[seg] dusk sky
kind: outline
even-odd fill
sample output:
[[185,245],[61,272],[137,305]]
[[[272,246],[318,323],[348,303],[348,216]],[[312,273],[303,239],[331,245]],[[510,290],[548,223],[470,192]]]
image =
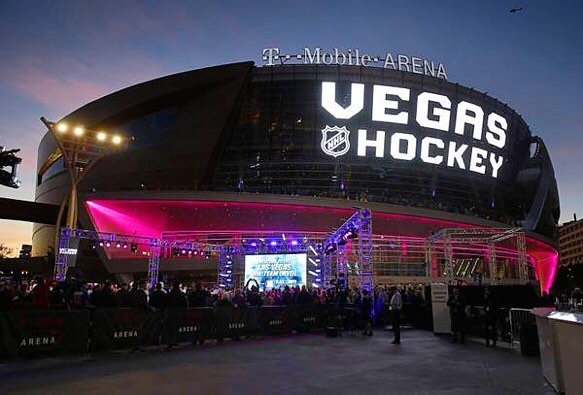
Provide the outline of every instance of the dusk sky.
[[[534,134],[541,136],[549,148],[558,182],[562,213],[560,222],[583,216],[583,103],[583,1],[517,1],[388,1],[187,1],[5,1],[0,2],[0,50],[3,55],[0,64],[0,144],[9,148],[21,148],[23,161],[19,175],[24,185],[18,190],[0,186],[0,197],[34,200],[37,147],[45,131],[39,117],[58,120],[86,103],[124,87],[173,73],[236,61],[252,60],[261,65],[261,50],[266,47],[280,47],[283,52],[300,52],[304,46],[341,49],[356,48],[371,54],[386,53],[416,55],[445,64],[449,80],[483,91],[509,105],[523,116]],[[18,250],[21,243],[31,243],[32,224],[0,220],[0,241]],[[523,11],[508,13],[514,7],[523,7]]]

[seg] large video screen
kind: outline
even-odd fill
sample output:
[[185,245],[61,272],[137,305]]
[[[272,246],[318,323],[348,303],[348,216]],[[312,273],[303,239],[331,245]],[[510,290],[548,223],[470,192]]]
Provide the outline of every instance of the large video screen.
[[283,287],[287,285],[291,287],[306,285],[306,268],[307,254],[279,254],[245,255],[245,285],[251,279],[255,280],[259,285],[260,290],[278,288]]

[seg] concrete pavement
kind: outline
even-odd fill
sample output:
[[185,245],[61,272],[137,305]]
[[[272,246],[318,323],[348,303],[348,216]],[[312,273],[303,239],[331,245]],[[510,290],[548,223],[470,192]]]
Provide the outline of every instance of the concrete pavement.
[[65,357],[0,364],[0,393],[79,394],[204,394],[336,394],[553,394],[552,389],[544,383],[538,358],[524,358],[519,352],[507,349],[491,349],[475,343],[459,345],[425,331],[405,330],[402,335],[402,345],[390,345],[392,333],[378,330],[372,338],[356,334],[346,334],[338,338],[328,338],[321,334],[307,334],[239,341],[229,341],[215,345],[187,346],[171,351],[149,350],[136,353],[102,353],[91,358]]

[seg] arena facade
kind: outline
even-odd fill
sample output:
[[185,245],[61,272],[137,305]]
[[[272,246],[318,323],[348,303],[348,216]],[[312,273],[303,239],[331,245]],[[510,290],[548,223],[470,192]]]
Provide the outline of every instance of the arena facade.
[[[122,234],[172,238],[207,243],[232,243],[256,246],[264,252],[284,248],[290,251],[321,241],[359,207],[369,208],[373,214],[375,282],[420,282],[443,276],[439,253],[427,264],[427,237],[445,228],[524,228],[530,277],[547,291],[553,283],[557,264],[556,228],[559,215],[559,202],[553,167],[542,139],[533,135],[525,121],[511,107],[481,92],[445,80],[445,72],[436,76],[398,67],[370,67],[362,64],[274,64],[272,50],[270,66],[258,67],[252,62],[234,63],[176,74],[132,86],[89,103],[60,120],[68,124],[116,131],[131,139],[127,149],[99,160],[79,186],[79,228]],[[499,283],[517,283],[515,247],[509,241],[496,246],[497,266],[493,275],[481,246],[454,249],[455,276],[462,281],[495,279]],[[60,204],[68,192],[69,179],[53,136],[47,132],[39,146],[36,202]],[[148,252],[139,248],[95,247],[106,272],[122,276],[140,275],[147,271]],[[217,258],[202,251],[185,252],[167,249],[161,263],[161,273],[216,275]],[[34,255],[44,255],[54,239],[54,227],[36,224],[33,237]],[[349,244],[344,256],[348,269],[357,257]],[[79,268],[91,260],[88,249],[78,257]],[[235,262],[235,273],[241,278],[241,262]]]

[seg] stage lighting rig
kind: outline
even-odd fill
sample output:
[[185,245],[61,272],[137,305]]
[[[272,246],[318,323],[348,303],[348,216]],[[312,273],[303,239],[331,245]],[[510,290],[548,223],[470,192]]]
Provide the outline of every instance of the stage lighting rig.
[[[0,146],[0,185],[4,185],[13,188],[19,188],[21,185],[21,181],[18,179],[17,174],[18,165],[22,162],[22,158],[15,156],[21,149],[14,149],[5,151],[4,147]],[[3,170],[6,167],[10,167],[10,171]]]

